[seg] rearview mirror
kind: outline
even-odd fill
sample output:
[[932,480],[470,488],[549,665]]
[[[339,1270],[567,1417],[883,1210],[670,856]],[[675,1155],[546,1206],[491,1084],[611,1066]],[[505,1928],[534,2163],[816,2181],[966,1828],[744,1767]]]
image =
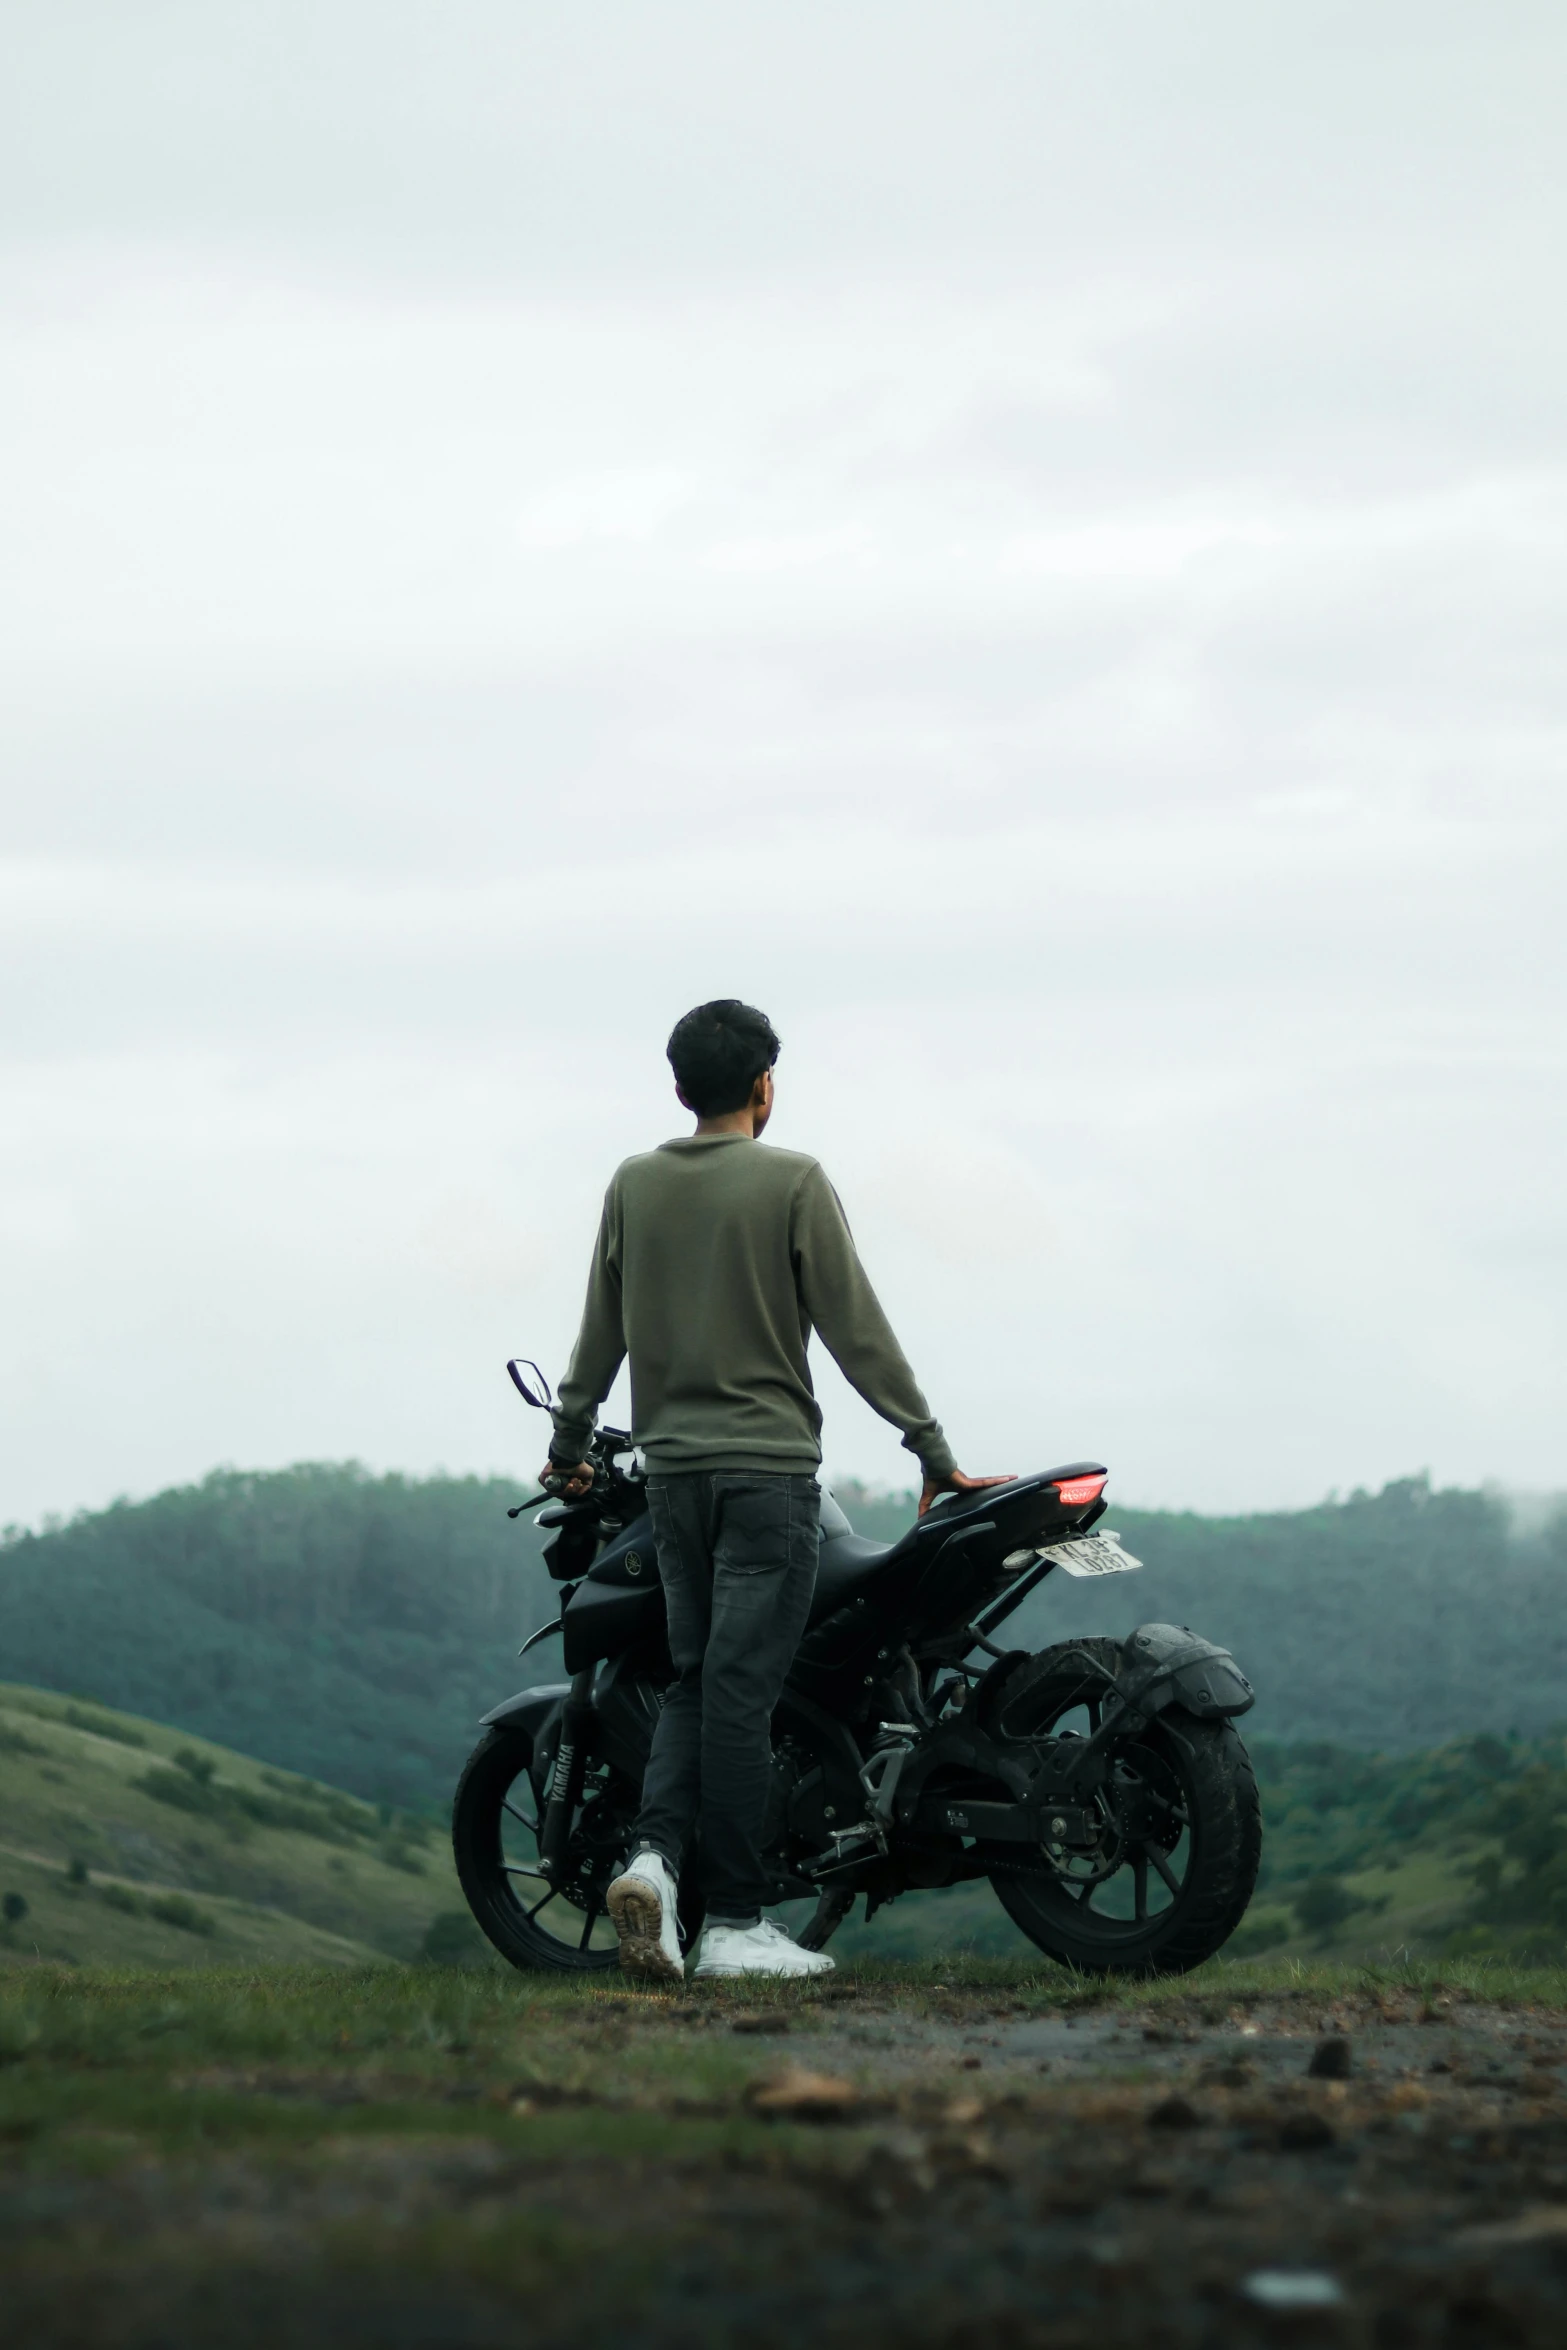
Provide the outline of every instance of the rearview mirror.
[[505,1367],[515,1387],[525,1402],[534,1408],[548,1410],[554,1402],[553,1391],[548,1380],[536,1364],[525,1359],[510,1359]]

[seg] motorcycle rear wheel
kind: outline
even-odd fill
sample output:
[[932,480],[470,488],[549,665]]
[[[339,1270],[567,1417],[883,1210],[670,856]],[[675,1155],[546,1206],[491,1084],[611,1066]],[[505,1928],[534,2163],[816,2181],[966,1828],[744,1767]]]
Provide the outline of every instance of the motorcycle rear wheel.
[[[1098,1863],[1083,1859],[1077,1877],[1050,1866],[999,1869],[990,1879],[1001,1904],[1026,1936],[1047,1956],[1082,1973],[1141,1977],[1188,1972],[1216,1953],[1239,1924],[1254,1891],[1261,1853],[1260,1802],[1247,1750],[1229,1720],[1200,1720],[1173,1706],[1115,1749],[1113,1804],[1125,1829],[1122,1860],[1105,1876],[1092,1877]],[[1113,1672],[1119,1660],[1119,1643],[1112,1639],[1086,1639],[1041,1652],[1009,1682],[994,1719],[997,1732],[1021,1737],[1069,1731],[1074,1714],[1086,1730],[1097,1727],[1101,1681],[1083,1664],[1084,1651]]]

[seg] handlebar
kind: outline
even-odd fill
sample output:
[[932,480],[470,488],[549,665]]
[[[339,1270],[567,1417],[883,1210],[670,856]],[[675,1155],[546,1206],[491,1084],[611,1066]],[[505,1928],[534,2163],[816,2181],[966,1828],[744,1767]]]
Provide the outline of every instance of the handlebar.
[[[594,1433],[587,1455],[593,1471],[592,1485],[583,1493],[572,1498],[573,1506],[604,1510],[623,1498],[626,1487],[644,1482],[639,1472],[622,1470],[616,1466],[616,1456],[634,1450],[629,1432],[602,1428]],[[563,1498],[566,1478],[546,1473],[540,1480],[540,1491],[506,1512],[512,1520],[549,1499]]]

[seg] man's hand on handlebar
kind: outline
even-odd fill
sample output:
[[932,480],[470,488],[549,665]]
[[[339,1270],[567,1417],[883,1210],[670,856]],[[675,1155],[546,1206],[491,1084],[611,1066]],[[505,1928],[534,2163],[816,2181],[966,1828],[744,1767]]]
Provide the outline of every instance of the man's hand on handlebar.
[[593,1485],[594,1472],[591,1463],[581,1462],[572,1467],[549,1459],[539,1473],[539,1483],[547,1491],[569,1500],[582,1498]]
[[926,1515],[939,1494],[946,1492],[969,1494],[1014,1481],[1013,1474],[970,1477],[955,1469],[944,1478],[925,1477],[918,1509],[919,1518]]

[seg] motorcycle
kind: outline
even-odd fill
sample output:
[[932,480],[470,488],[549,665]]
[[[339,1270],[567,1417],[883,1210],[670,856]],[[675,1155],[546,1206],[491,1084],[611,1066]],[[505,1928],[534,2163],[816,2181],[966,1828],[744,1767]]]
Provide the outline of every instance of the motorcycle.
[[[820,1949],[864,1894],[867,1919],[897,1895],[985,1878],[1020,1931],[1051,1960],[1091,1975],[1183,1974],[1213,1956],[1241,1920],[1254,1889],[1261,1853],[1260,1807],[1252,1768],[1234,1722],[1255,1700],[1231,1653],[1181,1627],[1147,1622],[1126,1638],[1080,1637],[1032,1652],[1001,1647],[992,1636],[1048,1575],[1094,1576],[1136,1569],[1115,1534],[1093,1530],[1107,1508],[1103,1465],[1075,1461],[966,1497],[944,1497],[891,1545],[862,1538],[824,1490],[818,1575],[808,1624],[772,1724],[773,1770],[764,1842],[775,1901],[815,1900],[801,1944]],[[645,1480],[627,1432],[604,1428],[591,1445],[592,1488],[578,1500],[543,1492],[508,1514],[540,1506],[548,1573],[564,1586],[560,1614],[523,1644],[561,1636],[567,1680],[524,1689],[490,1711],[454,1796],[453,1843],[461,1884],[477,1924],[517,1968],[591,1972],[618,1963],[604,1895],[628,1855],[651,1738],[672,1672]],[[683,1945],[700,1932],[701,1898],[689,1862],[678,1890]],[[525,1402],[547,1411],[551,1389],[534,1364],[507,1365]]]

